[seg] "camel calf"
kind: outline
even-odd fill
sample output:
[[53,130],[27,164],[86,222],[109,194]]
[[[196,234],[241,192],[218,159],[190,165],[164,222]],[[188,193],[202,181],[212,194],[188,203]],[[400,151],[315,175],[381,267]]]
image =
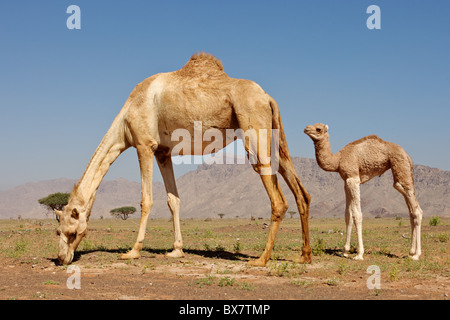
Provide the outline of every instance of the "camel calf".
[[304,131],[314,142],[316,158],[319,166],[326,171],[338,172],[345,182],[346,206],[345,214],[346,228],[346,242],[344,248],[344,256],[347,256],[350,249],[351,225],[352,218],[356,228],[358,239],[357,254],[354,260],[363,260],[364,249],[362,238],[362,215],[360,203],[360,185],[370,180],[374,177],[382,174],[391,168],[394,180],[394,188],[400,192],[404,197],[410,213],[411,233],[411,248],[409,254],[412,260],[418,260],[421,254],[421,222],[423,213],[415,196],[413,176],[413,164],[409,156],[402,147],[394,143],[385,141],[374,135],[368,136],[348,144],[337,153],[332,155],[329,140],[328,126],[320,123],[307,126]]

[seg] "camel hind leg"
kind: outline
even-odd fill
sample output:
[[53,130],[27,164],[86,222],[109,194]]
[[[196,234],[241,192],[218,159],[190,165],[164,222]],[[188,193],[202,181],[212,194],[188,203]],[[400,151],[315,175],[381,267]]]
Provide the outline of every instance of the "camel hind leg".
[[283,177],[289,187],[294,195],[300,216],[302,228],[302,239],[303,237],[302,255],[299,260],[300,263],[311,263],[311,251],[309,235],[309,211],[311,198],[298,177],[293,165],[292,161],[289,156],[284,153],[280,155],[279,164],[279,172]]
[[[277,176],[272,167],[271,150],[271,139],[272,117],[271,110],[267,107],[267,114],[260,114],[259,117],[249,117],[243,116],[243,113],[237,113],[238,122],[243,134],[242,138],[244,146],[247,152],[249,160],[253,168],[260,176],[271,203],[271,221],[269,229],[269,233],[264,251],[260,258],[256,260],[249,261],[248,264],[252,266],[265,266],[270,258],[276,236],[281,222],[287,210],[288,206],[287,202],[278,183]],[[249,110],[244,114],[251,114]]]
[[347,187],[345,187],[346,201],[345,217],[346,229],[346,242],[344,246],[344,251],[342,256],[347,257],[351,247],[351,241],[352,221],[352,216],[350,211],[350,207],[351,201],[350,203],[351,195]]
[[271,221],[269,229],[269,233],[264,251],[260,258],[256,260],[252,260],[247,263],[251,266],[265,266],[270,258],[276,236],[279,229],[280,224],[283,219],[288,207],[287,201],[284,196],[278,183],[276,175],[261,175],[261,179],[268,194],[271,202]]
[[414,260],[418,260],[421,254],[421,224],[423,213],[415,195],[414,189],[413,172],[412,163],[409,157],[405,157],[400,161],[392,163],[392,171],[394,179],[394,188],[402,194],[408,207],[410,217],[411,233],[411,246],[409,256]]
[[244,141],[244,145],[249,155],[249,159],[253,157],[253,162],[256,158],[256,163],[251,163],[254,169],[260,176],[271,203],[271,221],[269,229],[269,233],[264,251],[260,258],[249,262],[248,264],[252,266],[265,266],[270,258],[276,236],[281,222],[288,208],[288,204],[283,194],[278,182],[276,172],[272,171],[270,155],[270,149],[271,133],[263,130],[258,130],[256,135],[251,135],[247,141]]
[[299,260],[300,263],[311,263],[311,251],[309,235],[309,213],[311,198],[305,188],[302,184],[296,172],[290,157],[281,117],[278,106],[275,100],[269,97],[269,104],[271,111],[272,128],[271,135],[271,140],[269,141],[271,152],[270,160],[272,174],[276,174],[276,170],[282,175],[285,181],[294,195],[301,221],[303,242],[302,249],[302,254]]

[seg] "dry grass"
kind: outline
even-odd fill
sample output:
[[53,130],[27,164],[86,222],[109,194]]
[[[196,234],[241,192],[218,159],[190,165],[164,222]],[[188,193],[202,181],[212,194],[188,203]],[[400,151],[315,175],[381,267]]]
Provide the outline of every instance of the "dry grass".
[[[431,226],[424,221],[422,228],[423,255],[420,261],[412,261],[406,257],[409,249],[409,239],[401,236],[409,236],[409,222],[406,218],[364,219],[363,234],[366,254],[363,262],[357,262],[340,256],[345,239],[343,219],[328,219],[311,219],[310,224],[311,243],[313,251],[313,266],[321,266],[308,270],[318,277],[322,276],[328,279],[330,274],[334,275],[336,281],[352,273],[363,272],[371,265],[377,265],[388,279],[396,281],[402,278],[425,278],[438,275],[449,277],[449,258],[450,220],[442,217],[438,226]],[[264,247],[268,229],[264,229],[265,220],[252,221],[245,219],[221,219],[212,221],[194,220],[183,220],[182,225],[185,253],[212,258],[216,257],[239,261],[259,256]],[[0,220],[0,258],[13,260],[22,263],[31,263],[40,259],[55,259],[57,250],[56,222],[51,220]],[[123,221],[107,219],[90,221],[88,234],[77,251],[79,258],[86,254],[95,252],[97,263],[102,264],[116,262],[119,254],[128,250],[135,241],[138,220]],[[276,241],[271,261],[267,266],[274,276],[294,277],[305,272],[304,267],[295,263],[301,251],[301,234],[299,220],[286,218],[283,222]],[[171,220],[149,220],[143,254],[148,256],[164,253],[172,248],[173,236]],[[356,235],[353,235],[352,244],[356,244]]]
[[[268,299],[370,299],[447,299],[450,288],[450,263],[449,259],[450,219],[441,217],[438,226],[431,226],[425,218],[422,229],[423,256],[420,261],[413,261],[408,258],[409,245],[409,219],[365,219],[363,223],[363,234],[366,253],[364,261],[356,261],[340,256],[345,239],[343,219],[310,219],[310,226],[313,254],[313,264],[303,265],[296,263],[301,253],[301,232],[299,219],[286,218],[282,223],[270,261],[265,268],[248,268],[246,262],[259,256],[264,248],[268,230],[264,225],[268,220],[251,221],[247,219],[182,220],[185,259],[169,259],[163,254],[171,250],[173,241],[172,222],[167,219],[150,220],[141,260],[119,261],[119,254],[130,249],[137,237],[138,220],[119,221],[110,219],[90,221],[88,234],[77,250],[74,263],[83,269],[83,290],[75,293],[64,286],[67,278],[66,266],[56,266],[54,262],[57,254],[58,238],[55,233],[57,222],[52,220],[0,220],[0,266],[4,271],[0,275],[0,299],[58,299],[66,297],[78,299],[119,298],[123,295],[149,299],[160,297],[207,299],[254,299],[258,297]],[[371,265],[377,265],[381,271],[382,290],[368,290],[365,283],[369,276],[366,270]],[[153,282],[164,285],[148,288],[142,285],[142,281]],[[94,282],[91,273],[99,275]],[[356,234],[351,244],[356,245]]]

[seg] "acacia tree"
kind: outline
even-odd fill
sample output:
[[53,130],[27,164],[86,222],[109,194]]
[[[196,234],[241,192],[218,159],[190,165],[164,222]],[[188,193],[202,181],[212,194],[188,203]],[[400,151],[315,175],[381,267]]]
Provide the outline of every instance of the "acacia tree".
[[120,219],[125,220],[129,218],[127,217],[131,214],[133,214],[136,212],[136,208],[131,206],[127,206],[123,207],[117,208],[111,210],[110,213],[113,216]]
[[61,211],[64,207],[68,203],[70,195],[69,193],[53,193],[44,198],[42,198],[38,200],[39,204],[40,204],[47,208],[47,216],[50,211],[51,212],[56,215],[55,216],[56,219],[59,223],[59,216],[55,214],[54,210],[59,210]]

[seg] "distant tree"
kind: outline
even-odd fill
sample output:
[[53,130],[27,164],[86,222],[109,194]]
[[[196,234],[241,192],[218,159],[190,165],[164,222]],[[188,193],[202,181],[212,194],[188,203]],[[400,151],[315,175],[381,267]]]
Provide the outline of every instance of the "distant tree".
[[298,212],[294,211],[288,211],[289,215],[290,214],[292,220],[293,216]]
[[222,219],[225,214],[223,213],[219,213],[218,216]]
[[136,212],[136,208],[131,206],[127,206],[123,207],[117,208],[111,210],[110,213],[113,216],[120,219],[125,220],[129,218],[127,217],[131,214],[133,214]]
[[62,210],[67,203],[68,203],[70,195],[69,193],[53,193],[44,198],[39,199],[38,202],[42,205],[48,209],[46,214],[47,216],[49,212],[52,212],[55,216],[56,219],[59,223],[59,216],[55,214],[54,210]]

